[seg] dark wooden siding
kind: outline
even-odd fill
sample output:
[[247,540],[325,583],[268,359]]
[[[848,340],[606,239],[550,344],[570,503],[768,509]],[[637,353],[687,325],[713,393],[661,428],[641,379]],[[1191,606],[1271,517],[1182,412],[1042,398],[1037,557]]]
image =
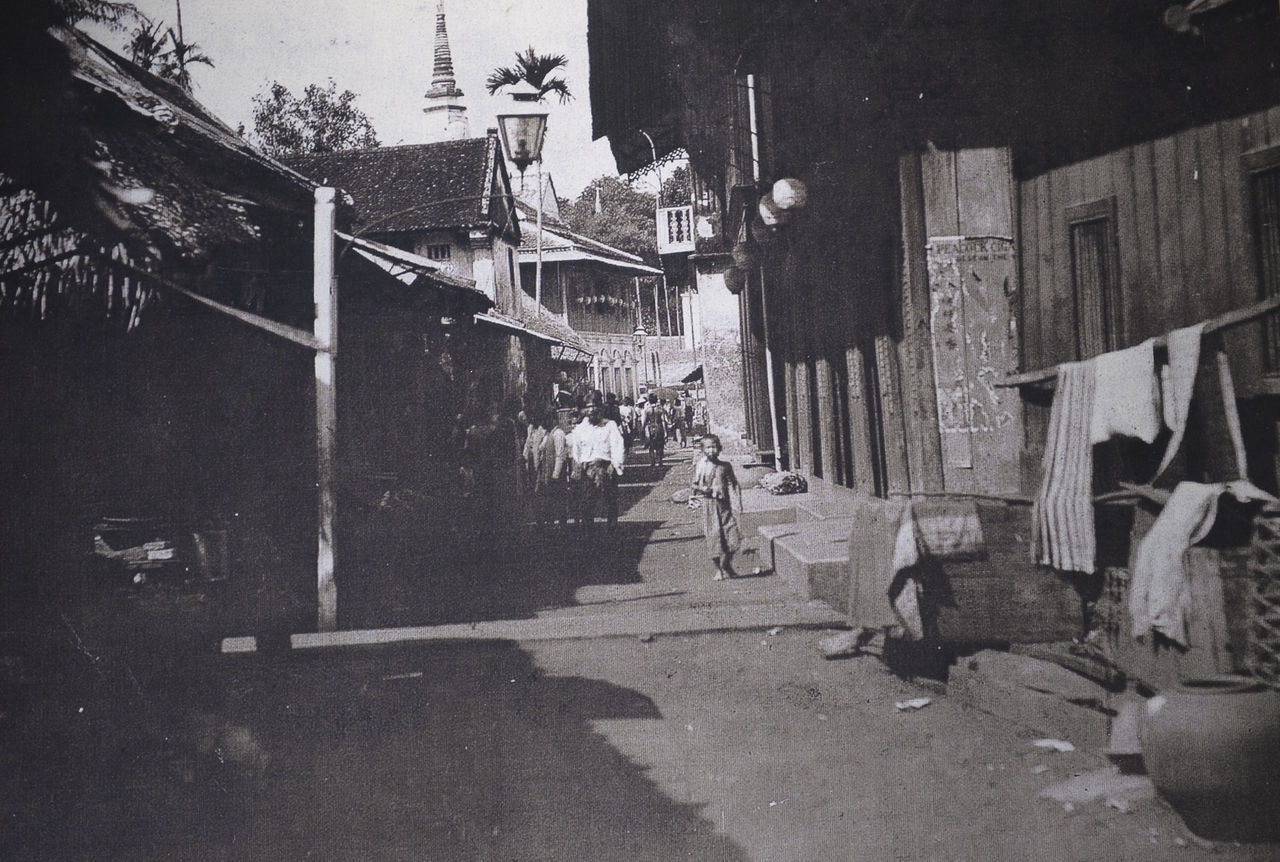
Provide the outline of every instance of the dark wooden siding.
[[[1122,327],[1115,346],[1121,347],[1256,301],[1259,289],[1248,176],[1244,155],[1280,144],[1280,108],[1201,127],[1026,178],[1019,185],[1019,220],[1022,256],[1024,364],[1029,370],[1076,358],[1075,336],[1080,324],[1073,313],[1070,214],[1073,208],[1108,199],[1114,200],[1119,312]],[[1232,330],[1227,336],[1238,394],[1245,397],[1264,391],[1260,324]]]

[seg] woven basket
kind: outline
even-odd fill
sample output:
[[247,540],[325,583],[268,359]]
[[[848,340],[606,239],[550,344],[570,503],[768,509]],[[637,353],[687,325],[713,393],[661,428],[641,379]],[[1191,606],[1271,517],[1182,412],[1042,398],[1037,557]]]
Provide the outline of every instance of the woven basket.
[[1249,558],[1250,585],[1247,606],[1247,626],[1248,636],[1245,666],[1252,675],[1274,687],[1280,688],[1280,506],[1267,506],[1255,518]]

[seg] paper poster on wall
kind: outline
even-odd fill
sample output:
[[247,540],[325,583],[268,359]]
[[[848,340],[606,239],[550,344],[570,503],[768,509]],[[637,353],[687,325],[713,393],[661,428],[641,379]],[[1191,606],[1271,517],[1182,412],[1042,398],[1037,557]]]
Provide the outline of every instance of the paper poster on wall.
[[1012,328],[1011,294],[1015,283],[1016,261],[1012,240],[1002,237],[934,237],[927,245],[931,306],[930,322],[944,470],[983,468],[984,453],[989,457],[1007,457],[1021,446],[1010,393],[993,385],[1016,366],[1016,343]]

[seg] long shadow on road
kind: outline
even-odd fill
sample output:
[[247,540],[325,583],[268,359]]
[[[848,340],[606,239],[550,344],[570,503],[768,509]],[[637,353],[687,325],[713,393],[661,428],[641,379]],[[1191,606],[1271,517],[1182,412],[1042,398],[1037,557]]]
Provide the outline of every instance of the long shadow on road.
[[487,860],[593,860],[746,859],[744,854],[693,806],[674,802],[590,727],[593,719],[661,719],[654,702],[638,692],[596,680],[543,675],[523,650],[508,642],[468,642],[313,656],[258,657],[246,663],[221,664],[199,683],[204,692],[218,691],[215,713],[270,759],[261,776],[246,773],[231,752],[198,760],[185,783],[174,777],[163,787],[134,785],[151,805],[142,817],[136,800],[98,801],[98,820],[82,824],[81,838],[44,839],[77,843],[56,848],[85,858]]
[[340,586],[340,627],[345,628],[386,627],[525,618],[541,610],[575,604],[575,592],[583,586],[640,583],[640,557],[664,521],[642,518],[651,512],[638,505],[681,464],[670,461],[660,467],[628,466],[619,494],[621,520],[611,533],[600,520],[586,535],[575,524],[566,529],[548,527],[527,529],[516,540],[503,543],[493,539],[479,543],[429,544],[413,533],[379,533],[370,525],[350,537],[348,556]]

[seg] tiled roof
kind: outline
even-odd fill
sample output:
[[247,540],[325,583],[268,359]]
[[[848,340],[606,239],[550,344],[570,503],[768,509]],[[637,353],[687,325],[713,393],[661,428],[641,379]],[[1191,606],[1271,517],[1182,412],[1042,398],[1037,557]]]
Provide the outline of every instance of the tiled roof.
[[354,198],[357,226],[372,234],[487,226],[491,223],[489,197],[496,141],[487,137],[461,140],[290,157],[285,162],[314,181],[343,189]]

